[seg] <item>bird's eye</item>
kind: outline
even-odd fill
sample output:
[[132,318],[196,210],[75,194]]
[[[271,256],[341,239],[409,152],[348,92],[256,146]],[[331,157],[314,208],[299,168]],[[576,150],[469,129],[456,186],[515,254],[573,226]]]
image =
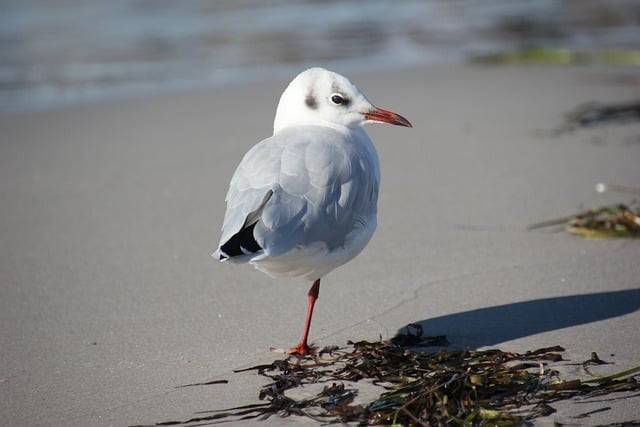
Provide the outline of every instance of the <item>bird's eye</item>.
[[338,94],[333,94],[331,97],[332,104],[333,103],[337,105],[340,105],[345,103],[345,99],[342,95]]

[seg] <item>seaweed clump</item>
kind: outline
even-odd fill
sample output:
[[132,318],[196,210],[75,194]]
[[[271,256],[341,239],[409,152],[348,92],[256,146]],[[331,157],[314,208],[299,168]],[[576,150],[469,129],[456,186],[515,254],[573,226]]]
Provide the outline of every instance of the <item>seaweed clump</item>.
[[542,222],[530,225],[526,229],[531,230],[543,228],[563,225],[565,230],[569,233],[590,239],[623,238],[640,238],[640,205],[633,201],[630,205],[620,204],[606,206],[592,209],[567,217]]
[[579,106],[574,110],[565,115],[565,130],[569,131],[577,129],[612,123],[624,123],[640,121],[640,103],[638,102],[623,104],[610,104],[588,103]]
[[[265,402],[217,411],[204,412],[202,416],[184,421],[171,421],[158,424],[166,425],[264,419],[274,416],[287,417],[293,415],[302,416],[323,422],[356,423],[360,425],[520,425],[528,421],[555,412],[551,403],[576,397],[594,397],[616,392],[640,391],[640,383],[635,376],[640,371],[639,367],[613,375],[585,380],[575,379],[565,380],[548,364],[561,361],[564,349],[560,346],[548,347],[522,353],[507,352],[496,349],[476,351],[446,350],[435,352],[416,351],[388,341],[349,343],[349,347],[342,349],[334,347],[323,349],[313,356],[302,357],[294,356],[268,364],[255,366],[240,371],[255,371],[271,381],[259,390],[259,398]],[[356,403],[358,391],[354,384],[360,381],[367,381],[384,388],[384,392],[370,403]],[[306,387],[306,392],[314,384],[325,385],[318,393],[302,398],[291,398],[292,391]],[[584,365],[605,363],[594,354]],[[421,338],[421,330],[417,330],[412,339]],[[602,408],[592,413],[611,409]],[[433,341],[433,337],[424,339]]]
[[634,209],[623,204],[619,204],[590,210],[576,215],[572,217],[568,220],[566,228],[567,232],[587,238],[640,238],[640,208]]

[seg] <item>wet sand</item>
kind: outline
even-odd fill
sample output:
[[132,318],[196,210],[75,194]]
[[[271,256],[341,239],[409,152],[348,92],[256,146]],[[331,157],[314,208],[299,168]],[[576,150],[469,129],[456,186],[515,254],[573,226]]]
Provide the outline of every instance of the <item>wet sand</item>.
[[[0,416],[6,425],[123,425],[189,418],[197,411],[254,403],[261,379],[251,373],[233,374],[231,370],[273,360],[268,347],[294,345],[301,329],[308,283],[275,281],[247,266],[220,265],[208,256],[216,245],[224,211],[224,196],[229,178],[246,149],[270,134],[277,98],[287,82],[279,81],[36,113],[0,115],[0,397]],[[340,345],[350,340],[389,338],[408,323],[422,322],[428,334],[446,334],[455,347],[492,347],[520,351],[559,344],[567,348],[566,357],[576,362],[588,359],[592,350],[615,364],[593,369],[604,374],[636,366],[640,360],[640,242],[628,240],[587,241],[562,233],[525,230],[530,223],[569,215],[583,208],[630,199],[622,195],[595,193],[594,183],[640,184],[640,125],[612,125],[555,136],[541,131],[558,125],[563,113],[586,101],[619,102],[637,99],[640,91],[626,68],[484,67],[451,66],[351,76],[375,104],[402,113],[414,123],[415,129],[375,126],[367,128],[380,153],[382,176],[378,231],[368,248],[355,260],[324,279],[311,333],[317,345]],[[559,412],[546,420],[577,421],[569,417],[608,405],[612,409],[578,421],[590,424],[640,419],[640,398],[605,402],[553,404]],[[229,384],[175,389],[181,384],[228,378]],[[581,374],[576,367],[566,369],[571,376]]]

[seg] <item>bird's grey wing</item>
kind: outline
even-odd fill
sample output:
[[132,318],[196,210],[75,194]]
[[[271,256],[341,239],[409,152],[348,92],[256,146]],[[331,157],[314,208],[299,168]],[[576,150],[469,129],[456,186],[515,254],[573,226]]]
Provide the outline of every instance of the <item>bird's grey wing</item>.
[[[374,210],[377,196],[377,176],[372,176],[378,165],[367,165],[366,156],[354,156],[344,144],[339,144],[341,135],[331,130],[297,128],[296,132],[281,132],[255,146],[243,159],[232,179],[227,197],[227,206],[220,248],[231,247],[229,242],[250,238],[269,256],[278,256],[296,247],[316,242],[323,242],[330,248],[341,245],[361,214],[366,211]],[[238,257],[237,261],[248,260],[247,257]],[[236,253],[239,247],[236,243]]]
[[361,216],[374,213],[377,199],[377,158],[370,158],[363,152],[358,152],[358,146],[345,141],[345,136],[327,128],[310,127],[300,129],[288,140],[282,151],[279,175],[272,198],[263,210],[261,220],[254,229],[258,241],[262,241],[270,256],[280,255],[296,247],[322,242],[330,250],[343,244]]
[[262,211],[271,198],[273,193],[272,188],[273,184],[278,178],[280,166],[280,155],[283,148],[278,144],[273,144],[267,139],[256,145],[246,153],[232,177],[226,197],[226,209],[218,251],[214,252],[214,257],[221,259],[228,258],[234,254],[225,254],[222,247],[245,228],[252,226],[259,220]]
[[214,257],[222,260],[232,258],[238,262],[248,261],[254,254],[265,250],[270,254],[277,254],[291,247],[298,241],[304,226],[300,219],[306,214],[307,202],[304,195],[308,187],[308,175],[305,169],[304,148],[307,140],[296,133],[284,132],[266,139],[255,146],[244,156],[232,178],[226,198],[227,207],[218,250],[214,253]]

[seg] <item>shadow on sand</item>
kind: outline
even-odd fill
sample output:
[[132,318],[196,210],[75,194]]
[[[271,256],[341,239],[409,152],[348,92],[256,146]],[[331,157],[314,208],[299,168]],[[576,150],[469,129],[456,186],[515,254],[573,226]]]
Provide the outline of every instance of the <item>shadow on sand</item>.
[[[490,307],[447,315],[415,322],[423,328],[425,335],[447,335],[453,346],[472,349],[485,346],[491,346],[504,342],[541,333],[616,317],[631,313],[640,309],[640,289],[627,290],[540,299]],[[398,333],[407,333],[406,326]]]

